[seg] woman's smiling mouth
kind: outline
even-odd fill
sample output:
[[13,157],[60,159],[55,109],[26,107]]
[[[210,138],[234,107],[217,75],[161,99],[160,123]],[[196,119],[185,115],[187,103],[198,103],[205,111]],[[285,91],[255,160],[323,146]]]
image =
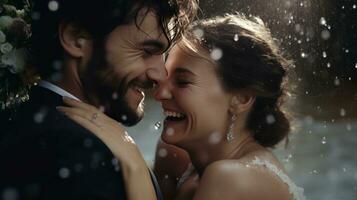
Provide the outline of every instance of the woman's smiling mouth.
[[164,113],[165,117],[166,116],[165,120],[170,121],[181,121],[185,119],[186,118],[185,114],[173,111],[165,110]]

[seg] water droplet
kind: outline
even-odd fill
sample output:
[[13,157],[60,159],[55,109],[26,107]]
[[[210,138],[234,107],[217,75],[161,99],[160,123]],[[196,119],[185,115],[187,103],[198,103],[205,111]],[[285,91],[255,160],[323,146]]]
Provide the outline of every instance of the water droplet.
[[84,147],[88,148],[92,147],[93,143],[92,139],[88,138],[87,137],[84,141],[83,146],[84,144]]
[[315,169],[311,171],[310,174],[318,174],[318,171]]
[[328,30],[324,30],[322,31],[321,32],[321,38],[325,40],[328,40],[329,39],[331,35],[329,31]]
[[193,30],[193,32],[194,36],[198,39],[201,40],[204,35],[204,31],[202,30],[203,29],[197,28]]
[[3,200],[15,200],[19,199],[19,194],[18,190],[17,190],[14,188],[7,188],[3,190],[2,197]]
[[331,66],[331,64],[329,63],[327,63],[327,68],[330,68]]
[[302,51],[301,56],[302,58],[306,58],[307,56],[307,54],[303,52]]
[[58,71],[62,69],[62,62],[59,60],[57,60],[53,62],[52,65],[53,69],[57,70]]
[[325,18],[323,17],[321,17],[319,22],[321,26],[322,25],[325,26],[326,24],[327,23]]
[[170,127],[166,130],[166,134],[169,136],[173,136],[175,131],[174,130],[174,129]]
[[39,124],[43,122],[48,112],[48,109],[43,107],[44,108],[41,108],[38,112],[34,114],[34,119],[33,117],[34,122]]
[[222,50],[218,48],[214,48],[210,54],[211,58],[216,61],[220,59],[223,55],[223,54]]
[[324,136],[321,141],[322,144],[326,144],[327,142],[326,137]]
[[68,178],[70,175],[70,170],[69,169],[64,167],[65,168],[61,168],[59,171],[59,176],[64,179]]
[[355,67],[357,70],[357,64],[356,62]]
[[114,100],[118,99],[118,93],[117,92],[113,92],[112,97],[113,101]]
[[168,153],[166,149],[162,148],[160,150],[159,148],[158,155],[161,157],[166,157]]
[[163,177],[166,179],[170,178],[169,177],[169,175],[167,174]]
[[304,120],[307,125],[309,125],[313,124],[314,120],[314,118],[310,116],[306,116]]
[[345,115],[346,117],[346,110],[342,108],[340,110],[340,116],[344,117]]
[[289,154],[289,155],[285,157],[285,162],[290,162],[290,159],[293,157],[292,154]]
[[334,81],[334,85],[337,86],[341,85],[340,84],[340,80],[336,77]]
[[268,115],[266,118],[266,122],[269,124],[273,124],[276,120],[274,116],[272,115]]
[[122,121],[126,121],[127,119],[127,114],[126,116],[125,114],[121,116]]
[[212,144],[217,144],[221,141],[222,137],[222,135],[217,132],[212,133],[209,137],[209,143]]
[[118,159],[117,158],[113,158],[111,162],[113,166],[114,165],[115,166],[119,164],[118,161]]
[[325,58],[327,57],[327,54],[324,50],[322,55],[324,59]]
[[356,5],[355,4],[351,7],[354,9],[356,9]]
[[53,0],[51,0],[50,2],[49,0],[48,6],[49,10],[55,12],[53,11],[57,11],[59,8],[59,3],[57,1]]
[[350,131],[352,130],[352,128],[351,124],[347,124],[346,127],[347,130]]
[[39,12],[33,12],[31,16],[32,19],[35,20],[39,20],[41,16]]
[[234,41],[238,41],[239,40],[239,36],[240,35],[236,34],[234,36]]
[[105,106],[99,106],[99,110],[104,113],[105,111]]
[[154,125],[155,130],[157,130],[161,128],[161,122],[156,122]]

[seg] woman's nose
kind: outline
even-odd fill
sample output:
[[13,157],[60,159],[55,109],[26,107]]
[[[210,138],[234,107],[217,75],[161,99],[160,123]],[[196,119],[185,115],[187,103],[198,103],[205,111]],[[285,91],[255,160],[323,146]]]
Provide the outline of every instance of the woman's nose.
[[154,97],[157,101],[161,101],[171,99],[172,97],[172,95],[170,87],[168,81],[161,81],[163,82],[159,82],[157,88],[154,93]]

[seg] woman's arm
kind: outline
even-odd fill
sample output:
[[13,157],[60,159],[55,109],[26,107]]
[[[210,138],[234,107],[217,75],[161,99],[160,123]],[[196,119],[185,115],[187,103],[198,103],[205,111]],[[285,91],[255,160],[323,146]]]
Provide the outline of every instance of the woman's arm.
[[96,135],[112,152],[118,160],[123,173],[124,181],[128,200],[140,200],[144,199],[148,200],[152,200],[156,199],[155,190],[151,180],[149,170],[137,146],[133,140],[128,134],[120,123],[108,117],[96,108],[90,105],[72,99],[64,98],[64,103],[70,107],[59,106],[57,109],[76,122]]

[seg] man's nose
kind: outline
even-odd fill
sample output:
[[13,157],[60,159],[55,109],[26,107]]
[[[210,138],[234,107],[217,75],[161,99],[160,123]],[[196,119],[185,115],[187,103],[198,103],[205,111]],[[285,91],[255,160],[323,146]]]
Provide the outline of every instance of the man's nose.
[[157,83],[159,83],[163,81],[167,78],[168,74],[164,64],[164,60],[162,59],[160,59],[160,60],[153,65],[153,66],[148,69],[146,73],[148,78]]

